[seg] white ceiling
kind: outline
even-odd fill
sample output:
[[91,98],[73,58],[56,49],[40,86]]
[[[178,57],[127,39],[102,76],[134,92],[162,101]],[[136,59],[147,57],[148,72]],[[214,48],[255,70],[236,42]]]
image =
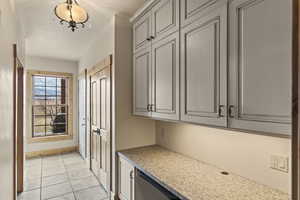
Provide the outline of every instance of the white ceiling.
[[16,0],[17,13],[25,33],[26,41],[26,55],[39,56],[71,60],[79,60],[81,56],[85,53],[90,44],[96,39],[97,35],[110,21],[113,15],[119,13],[130,16],[143,4],[144,0],[80,0],[78,3],[88,11],[90,17],[85,29],[79,29],[74,32],[67,28],[67,24],[61,26],[53,11],[54,7],[59,3],[66,0]]

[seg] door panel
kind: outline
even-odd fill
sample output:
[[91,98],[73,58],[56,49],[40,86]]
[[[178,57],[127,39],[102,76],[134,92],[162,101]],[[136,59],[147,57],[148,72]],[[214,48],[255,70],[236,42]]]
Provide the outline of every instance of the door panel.
[[189,24],[198,19],[205,14],[212,11],[213,10],[219,6],[216,4],[224,4],[225,1],[223,0],[182,0],[181,3],[181,26],[185,26]]
[[179,31],[170,36],[156,43],[152,47],[153,63],[152,67],[153,93],[153,98],[152,102],[154,106],[152,113],[152,117],[179,120],[179,57],[180,53],[179,42]]
[[134,39],[133,43],[134,47],[134,51],[135,51],[142,47],[143,48],[148,47],[146,46],[151,45],[151,41],[149,39],[151,35],[151,25],[152,27],[151,20],[151,11],[150,11],[138,20],[134,25],[133,29]]
[[162,0],[152,8],[152,35],[156,39],[152,41],[155,42],[166,36],[167,36],[176,31],[179,29],[179,0]]
[[148,107],[150,105],[151,99],[151,93],[150,89],[151,79],[151,48],[141,50],[134,55],[134,87],[134,111],[133,111],[135,115],[146,116],[150,116],[150,113]]
[[79,151],[81,155],[84,159],[87,157],[86,152],[87,151],[86,146],[86,79],[84,78],[81,79],[80,78],[78,82],[79,86],[79,104],[78,102],[79,108]]
[[106,76],[101,78],[100,83],[100,89],[101,87],[100,94],[100,134],[101,132],[100,143],[101,152],[100,161],[100,179],[103,185],[107,185],[107,180],[108,166],[108,162],[110,162],[108,158],[108,151],[109,147],[108,138],[110,134],[110,93],[109,89],[110,89],[108,76],[107,78]]
[[92,168],[92,169],[95,173],[97,176],[99,173],[98,171],[100,167],[99,154],[99,153],[98,149],[100,148],[99,144],[98,130],[98,117],[97,113],[99,113],[98,102],[99,101],[98,94],[99,94],[98,89],[97,79],[93,79],[91,83],[91,131],[92,149],[91,156],[92,164],[91,162]]
[[110,159],[110,141],[111,131],[110,127],[111,121],[111,110],[110,75],[110,67],[107,67],[97,73],[91,77],[91,105],[92,136],[92,159],[91,157],[92,165],[92,169],[105,189],[109,192],[109,183],[110,175],[109,171]]
[[226,37],[227,29],[227,5],[225,4],[208,15],[188,26],[182,30],[181,49],[182,61],[181,65],[182,87],[182,106],[181,119],[184,121],[188,121],[202,124],[208,124],[220,126],[226,126],[226,114],[225,110],[226,106],[227,81],[227,73],[226,69],[227,63],[227,41]]
[[118,166],[119,168],[119,176],[118,180],[119,188],[119,196],[121,200],[134,200],[134,167],[126,160],[120,157],[119,158]]
[[[230,103],[234,117],[229,119],[231,128],[245,128],[253,130],[290,134],[291,112],[291,74],[292,36],[291,32],[292,28],[292,6],[290,0],[285,1],[277,0],[256,0],[252,1],[242,0],[235,0],[230,5],[230,42]],[[274,16],[273,13],[281,13]]]

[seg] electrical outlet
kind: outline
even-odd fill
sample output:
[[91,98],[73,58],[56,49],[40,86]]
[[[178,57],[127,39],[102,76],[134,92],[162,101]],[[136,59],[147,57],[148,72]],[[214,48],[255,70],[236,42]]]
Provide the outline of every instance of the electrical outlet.
[[270,166],[272,169],[288,173],[289,171],[289,158],[284,156],[272,155],[271,157],[271,161]]

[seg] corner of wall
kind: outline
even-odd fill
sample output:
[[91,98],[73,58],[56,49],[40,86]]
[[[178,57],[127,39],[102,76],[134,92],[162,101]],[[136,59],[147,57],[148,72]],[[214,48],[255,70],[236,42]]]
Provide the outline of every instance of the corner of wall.
[[132,26],[129,20],[129,16],[117,15],[115,17],[115,64],[115,86],[116,118],[116,150],[119,150],[155,144],[155,120],[149,119],[133,116],[132,113],[133,82],[132,69],[133,66],[132,61]]

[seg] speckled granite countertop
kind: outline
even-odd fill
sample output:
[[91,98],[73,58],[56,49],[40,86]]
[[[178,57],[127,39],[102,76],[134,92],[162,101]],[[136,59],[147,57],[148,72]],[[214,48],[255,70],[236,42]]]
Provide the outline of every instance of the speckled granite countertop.
[[135,166],[156,179],[163,185],[179,194],[183,197],[193,200],[289,200],[289,195],[279,191],[234,174],[224,175],[220,173],[222,170],[215,167],[179,154],[168,150],[158,146],[148,146],[119,152],[119,155],[132,162]]

